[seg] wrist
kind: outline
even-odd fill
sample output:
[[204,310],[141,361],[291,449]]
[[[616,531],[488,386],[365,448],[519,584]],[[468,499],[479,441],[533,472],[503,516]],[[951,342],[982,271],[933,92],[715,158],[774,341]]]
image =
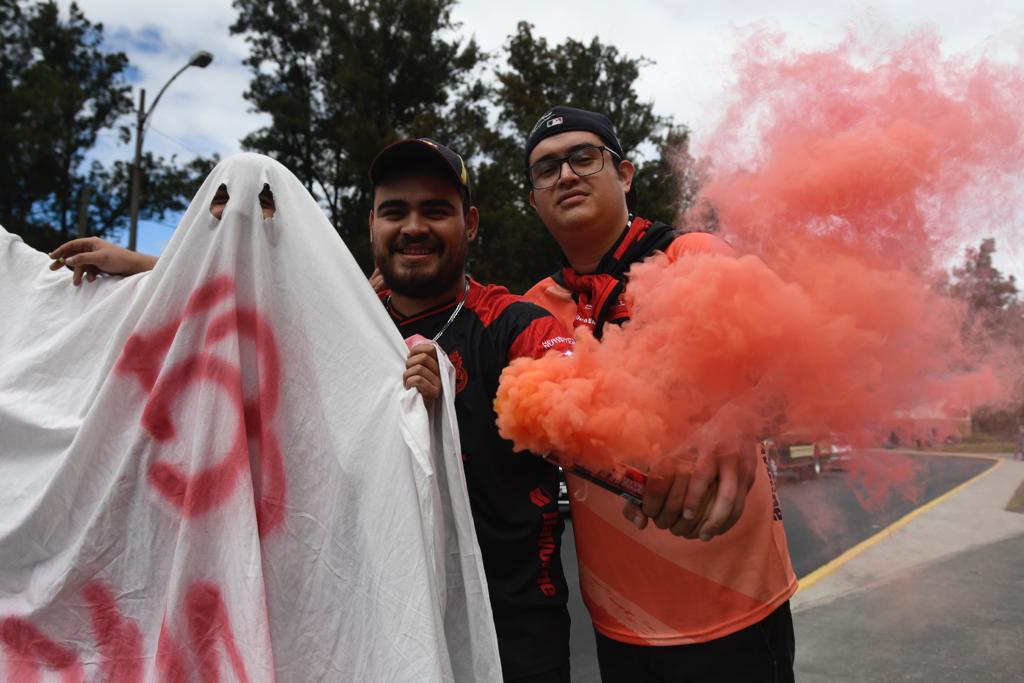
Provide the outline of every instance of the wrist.
[[136,253],[135,256],[133,272],[130,274],[136,274],[153,270],[157,261],[157,257],[140,253]]

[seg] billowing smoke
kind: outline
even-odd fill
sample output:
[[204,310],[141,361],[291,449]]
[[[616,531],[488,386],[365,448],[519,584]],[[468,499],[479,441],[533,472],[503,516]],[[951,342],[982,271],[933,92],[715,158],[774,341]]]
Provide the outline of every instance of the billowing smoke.
[[739,436],[765,436],[790,430],[843,433],[851,442],[867,443],[888,432],[894,417],[919,409],[953,410],[1005,397],[1015,368],[989,346],[984,358],[962,341],[963,307],[937,287],[940,271],[965,238],[1007,232],[1022,208],[1020,180],[1024,164],[1024,68],[987,59],[944,56],[935,37],[921,33],[880,51],[853,37],[826,51],[793,54],[779,36],[757,35],[746,43],[738,58],[739,81],[723,119],[706,144],[713,171],[694,210],[705,217],[713,206],[723,235],[742,257],[688,256],[673,263],[661,256],[630,271],[631,323],[605,331],[603,342],[581,337],[573,356],[516,361],[504,373],[497,400],[500,429],[521,448],[558,455],[597,470],[736,443]]

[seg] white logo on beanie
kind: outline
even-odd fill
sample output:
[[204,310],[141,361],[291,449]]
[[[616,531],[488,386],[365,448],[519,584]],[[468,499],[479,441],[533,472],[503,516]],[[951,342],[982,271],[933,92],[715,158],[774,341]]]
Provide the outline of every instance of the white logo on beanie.
[[554,126],[561,125],[564,121],[564,117],[556,117],[551,119],[546,123],[546,127],[549,128]]
[[554,110],[550,110],[540,117],[531,131],[531,135],[539,129],[545,122],[548,119],[554,114]]

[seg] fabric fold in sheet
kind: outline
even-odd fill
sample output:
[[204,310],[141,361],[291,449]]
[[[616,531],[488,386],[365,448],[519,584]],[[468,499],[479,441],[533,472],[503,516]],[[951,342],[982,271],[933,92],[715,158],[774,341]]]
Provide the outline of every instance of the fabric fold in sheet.
[[[247,154],[224,160],[203,184],[153,272],[127,278],[107,277],[73,288],[68,270],[50,272],[48,258],[0,228],[0,680],[176,681],[500,681],[497,644],[459,456],[450,364],[443,373],[444,395],[428,411],[416,393],[402,386],[406,347],[355,262],[307,191],[287,169],[265,157]],[[220,221],[208,209],[222,183],[230,197]],[[257,195],[269,185],[277,214],[264,220]]]

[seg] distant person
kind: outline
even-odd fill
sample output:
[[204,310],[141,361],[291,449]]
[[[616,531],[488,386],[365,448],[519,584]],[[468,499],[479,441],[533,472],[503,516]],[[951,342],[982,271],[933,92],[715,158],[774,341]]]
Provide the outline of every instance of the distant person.
[[[793,681],[794,634],[788,601],[797,587],[767,461],[757,455],[754,443],[740,443],[739,434],[733,448],[699,456],[692,476],[667,467],[652,471],[641,507],[623,503],[617,496],[568,474],[573,524],[583,594],[595,628],[600,669],[603,683]],[[525,297],[551,310],[568,328],[585,327],[599,339],[607,325],[622,325],[631,318],[625,292],[629,267],[660,251],[675,261],[689,254],[734,254],[726,243],[711,234],[683,233],[663,223],[654,223],[635,215],[634,165],[626,159],[611,121],[601,114],[559,105],[539,118],[525,144],[525,172],[531,188],[528,199],[561,249],[564,267],[529,290]]]

